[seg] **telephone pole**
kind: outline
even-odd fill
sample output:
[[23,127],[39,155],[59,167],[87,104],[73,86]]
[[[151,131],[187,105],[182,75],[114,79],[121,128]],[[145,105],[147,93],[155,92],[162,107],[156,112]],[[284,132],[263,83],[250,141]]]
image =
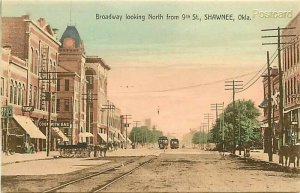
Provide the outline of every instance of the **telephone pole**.
[[208,113],[205,113],[204,115],[204,119],[207,120],[207,136],[206,143],[208,144],[209,135],[210,125],[210,120],[214,119],[213,118],[212,114]]
[[[207,123],[201,123],[202,133],[202,149],[204,149],[205,138],[205,134],[203,133],[205,133],[204,129],[205,129],[206,126],[207,128]],[[200,137],[199,136],[199,138],[200,138]]]
[[[218,112],[221,111],[223,111],[224,105],[224,103],[215,103],[210,105],[212,111],[213,109],[216,113],[216,123],[217,125],[217,120],[219,116]],[[223,130],[221,130],[222,126],[221,121],[221,116],[219,119],[219,128],[222,132],[223,135]]]
[[102,109],[105,110],[107,110],[107,144],[109,141],[109,112],[114,110],[115,108],[115,107],[108,99],[107,101],[107,105],[102,105]]
[[235,95],[238,90],[242,90],[243,88],[243,81],[233,80],[229,81],[225,81],[225,90],[230,90],[232,91],[233,99],[233,107],[234,115],[233,132],[233,150],[232,148],[233,154],[235,154],[236,148],[236,139],[235,135],[237,134],[235,134],[236,128],[236,119],[235,121],[236,117],[235,118],[236,114],[236,110],[235,99]]
[[282,35],[280,34],[281,30],[294,29],[296,28],[283,28],[277,27],[279,28],[270,29],[266,29],[260,30],[264,32],[267,31],[277,31],[277,35],[266,36],[262,36],[262,38],[277,38],[277,42],[271,43],[262,43],[262,45],[277,45],[277,49],[278,55],[277,53],[278,58],[279,82],[279,114],[280,138],[280,148],[284,143],[284,137],[285,139],[284,131],[285,133],[284,124],[284,109],[283,105],[284,99],[283,77],[283,73],[281,63],[281,45],[283,44],[287,44],[289,43],[281,42],[281,38],[284,37],[288,37],[297,36],[295,35]]
[[218,117],[218,111],[223,110],[223,103],[215,103],[210,105],[212,111],[213,109],[216,113],[216,120]]
[[[91,132],[91,117],[93,117],[93,113],[91,116],[91,106],[93,106],[93,100],[97,100],[97,96],[96,98],[93,97],[98,95],[97,94],[93,94],[93,91],[91,87],[92,87],[92,84],[88,84],[87,89],[87,94],[82,94],[82,95],[87,97],[81,99],[86,100],[88,113],[87,119],[88,117],[88,125],[89,126],[85,127],[89,129],[85,131],[88,132],[92,133]],[[90,140],[88,140],[88,144],[90,144]]]
[[124,123],[126,135],[125,149],[127,149],[128,139],[127,141],[128,137],[127,128],[128,128],[130,123],[128,123],[128,119],[132,119],[131,116],[133,115],[130,115],[126,114],[121,116],[124,118],[125,118],[125,125]]
[[[138,125],[141,121],[134,121],[132,122],[136,125],[135,126],[137,130]],[[136,133],[134,131],[133,135],[134,133],[134,145],[136,142]]]

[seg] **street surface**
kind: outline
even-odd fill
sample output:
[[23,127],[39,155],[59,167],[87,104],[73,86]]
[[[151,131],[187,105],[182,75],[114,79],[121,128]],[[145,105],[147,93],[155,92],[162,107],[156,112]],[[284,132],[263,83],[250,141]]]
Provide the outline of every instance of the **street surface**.
[[130,150],[132,149],[113,152],[106,158],[63,158],[48,160],[40,160],[9,164],[2,166],[2,192],[41,192],[69,181],[92,174],[96,172],[112,166],[130,161],[130,164],[124,166],[117,170],[94,177],[79,183],[73,184],[60,190],[63,192],[90,192],[95,190],[122,172],[126,172],[138,165],[143,160],[149,159],[151,157],[155,159],[105,189],[104,192],[214,192],[233,192],[237,191],[248,192],[300,192],[300,175],[295,173],[282,172],[278,167],[269,167],[258,162],[248,161],[227,155],[224,159],[218,152],[213,152],[203,151],[196,149],[180,149],[174,150],[142,149]]

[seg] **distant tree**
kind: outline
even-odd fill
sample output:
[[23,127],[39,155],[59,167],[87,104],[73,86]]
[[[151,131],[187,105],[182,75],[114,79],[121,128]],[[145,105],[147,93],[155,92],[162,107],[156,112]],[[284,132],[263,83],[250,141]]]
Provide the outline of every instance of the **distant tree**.
[[207,136],[208,137],[207,133],[204,133],[199,131],[195,133],[194,132],[192,139],[192,143],[195,144],[201,144],[206,143],[207,138],[208,140]]
[[157,130],[151,130],[145,126],[141,126],[143,127],[133,127],[129,135],[130,140],[133,142],[140,143],[140,144],[149,143],[155,143],[157,142],[159,137],[163,135],[163,133],[161,131]]
[[[235,135],[236,145],[245,146],[260,146],[262,142],[262,138],[259,125],[259,121],[257,119],[260,114],[259,110],[255,107],[253,102],[250,100],[238,100],[235,105],[237,106],[235,111],[233,107],[233,103],[231,103],[225,108],[224,113],[220,115],[216,122],[216,123],[211,131],[211,140],[219,146],[222,145],[222,131],[220,125],[220,118],[224,117],[224,144],[227,149],[235,149],[233,141]],[[235,134],[234,132],[234,124],[235,126]]]

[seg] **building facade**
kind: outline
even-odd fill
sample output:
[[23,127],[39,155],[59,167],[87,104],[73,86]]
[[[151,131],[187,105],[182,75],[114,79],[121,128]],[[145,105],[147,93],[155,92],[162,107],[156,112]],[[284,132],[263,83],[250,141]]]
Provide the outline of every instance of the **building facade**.
[[79,142],[90,142],[91,133],[87,130],[86,126],[87,122],[86,115],[87,104],[85,99],[86,95],[87,81],[85,75],[85,51],[83,43],[77,30],[75,26],[67,26],[60,40],[61,45],[59,48],[58,67],[59,65],[57,76],[57,106],[58,120],[65,121],[69,121],[71,124],[71,128],[66,128],[64,131],[71,140],[71,144],[76,144]]
[[19,151],[24,144],[30,143],[34,145],[36,150],[42,150],[46,148],[47,124],[45,121],[50,116],[51,121],[56,121],[55,96],[50,94],[55,91],[56,83],[54,79],[57,66],[58,60],[58,48],[60,44],[56,39],[55,30],[47,23],[45,19],[41,18],[36,22],[27,15],[19,17],[2,17],[2,42],[3,48],[2,59],[3,69],[1,75],[1,87],[2,93],[1,100],[2,110],[11,108],[13,113],[10,117],[2,117],[2,127],[5,134],[2,139],[5,148],[10,148]]
[[[285,139],[284,137],[286,143],[295,143],[300,142],[300,80],[300,58],[299,54],[300,50],[299,46],[300,34],[300,12],[286,27],[282,32],[283,37],[281,41],[287,44],[283,45],[282,57],[284,86],[285,90],[284,97],[284,112],[285,134]],[[293,36],[286,37],[286,35],[296,35],[295,37]]]
[[[283,144],[294,144],[300,142],[300,69],[299,54],[300,50],[299,46],[300,24],[300,12],[282,31],[282,35],[281,42],[284,43],[281,49],[282,60],[283,78],[283,83],[284,115],[284,126],[283,131],[284,132],[280,131],[278,123],[279,121],[279,104],[278,106],[280,96],[279,91],[279,79],[278,70],[273,69],[271,75],[272,108],[272,113],[271,117],[272,121],[273,137],[273,150],[275,151],[279,149],[279,142],[281,139],[279,138],[282,132],[283,138]],[[263,131],[269,128],[268,123],[268,112],[267,100],[268,92],[268,82],[266,76],[263,81],[264,87],[264,100],[260,107],[264,108],[264,118],[262,122],[262,127]],[[265,147],[267,147],[267,140],[266,131],[264,137]],[[296,35],[294,36],[286,36],[288,35]]]

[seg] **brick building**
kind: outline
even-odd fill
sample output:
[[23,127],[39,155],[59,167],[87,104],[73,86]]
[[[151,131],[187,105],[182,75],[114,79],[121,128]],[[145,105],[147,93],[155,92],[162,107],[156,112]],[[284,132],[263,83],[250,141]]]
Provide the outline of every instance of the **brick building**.
[[[46,148],[46,136],[47,125],[39,126],[49,115],[49,102],[51,97],[50,116],[51,120],[55,121],[57,117],[55,107],[55,95],[50,95],[45,92],[55,92],[55,73],[50,72],[56,72],[58,57],[58,48],[60,44],[56,39],[55,30],[47,23],[45,19],[41,18],[36,22],[27,15],[19,17],[2,17],[2,42],[3,48],[2,59],[3,69],[1,72],[1,90],[2,94],[1,98],[2,110],[5,108],[12,108],[12,116],[8,117],[2,117],[2,127],[5,134],[2,139],[4,148],[8,146],[15,151],[19,151],[25,143],[30,143],[35,145],[36,150],[41,150]],[[49,79],[42,81],[39,79]]]
[[65,128],[64,133],[71,139],[71,143],[75,144],[79,142],[88,142],[90,137],[93,135],[86,129],[86,111],[86,102],[84,94],[86,94],[86,89],[87,83],[85,75],[85,51],[83,43],[77,30],[74,26],[68,26],[60,39],[61,45],[59,49],[57,81],[57,108],[58,120],[64,121],[68,121],[72,124],[71,128]]
[[[282,30],[282,35],[281,42],[284,42],[281,53],[282,55],[283,77],[283,85],[284,91],[283,95],[284,101],[284,121],[283,144],[288,144],[300,142],[300,69],[299,54],[300,50],[299,46],[300,24],[300,12],[296,17],[292,19],[286,27],[287,28],[294,28],[292,29],[286,29]],[[274,72],[273,68],[271,79],[272,105],[272,121],[274,137],[273,140],[273,149],[278,151],[280,141],[279,136],[281,132],[278,125],[279,117],[279,111],[278,106],[279,98],[279,81],[278,70]],[[264,109],[264,118],[262,122],[262,126],[263,130],[269,128],[268,124],[267,101],[268,90],[267,83],[267,78],[265,77],[263,81],[264,87],[264,96],[265,100],[263,102],[260,106]],[[296,37],[293,36],[287,37],[284,35],[296,35]],[[267,136],[264,136],[266,144]]]
[[296,142],[300,142],[300,61],[299,54],[300,50],[299,46],[300,34],[300,12],[298,15],[290,21],[286,28],[295,28],[293,29],[286,29],[282,31],[282,35],[296,35],[296,37],[283,37],[281,41],[287,43],[283,46],[282,57],[284,86],[285,90],[284,105],[284,111],[285,133],[285,143],[291,143],[292,141]]

